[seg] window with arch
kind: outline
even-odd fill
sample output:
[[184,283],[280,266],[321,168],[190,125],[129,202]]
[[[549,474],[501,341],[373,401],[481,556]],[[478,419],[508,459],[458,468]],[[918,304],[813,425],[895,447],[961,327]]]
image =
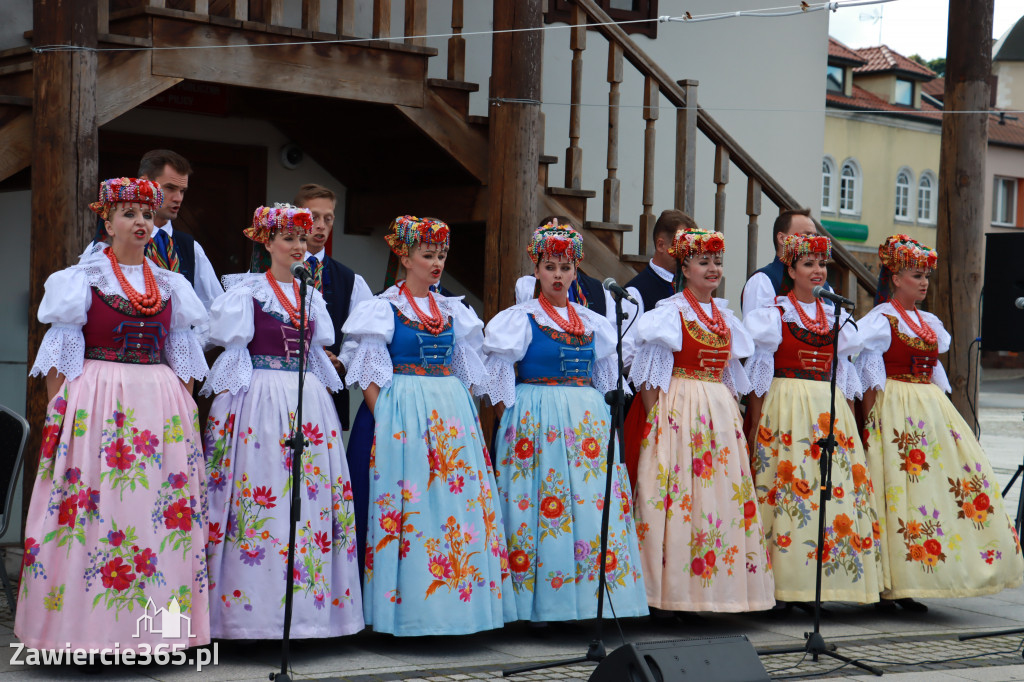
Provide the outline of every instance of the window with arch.
[[924,171],[921,176],[918,183],[918,197],[917,218],[919,223],[928,224],[935,224],[937,220],[937,201],[938,189],[936,176],[930,171]]
[[821,210],[824,212],[834,213],[836,209],[836,168],[835,163],[831,158],[827,156],[823,158],[822,167]]
[[905,168],[901,168],[897,173],[895,193],[895,205],[894,216],[896,220],[903,221],[909,221],[913,220],[911,208],[911,192],[913,184],[913,180],[911,172]]
[[860,185],[861,175],[859,167],[854,160],[850,159],[843,163],[840,174],[839,201],[839,213],[853,215],[859,214],[860,210],[861,190]]

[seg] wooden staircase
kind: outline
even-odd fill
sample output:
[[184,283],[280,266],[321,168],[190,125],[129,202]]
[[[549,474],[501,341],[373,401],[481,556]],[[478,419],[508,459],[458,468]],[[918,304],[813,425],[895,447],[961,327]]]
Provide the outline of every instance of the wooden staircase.
[[[425,44],[428,0],[404,0],[404,39],[391,39],[392,7],[390,0],[374,0],[369,36],[355,37],[356,0],[326,0],[337,4],[335,25],[325,32],[320,24],[320,0],[302,0],[301,27],[284,27],[284,0],[100,0],[97,39],[96,125],[102,126],[183,81],[217,83],[231,89],[232,113],[269,120],[347,187],[345,232],[366,234],[402,210],[441,217],[482,257],[489,187],[502,179],[489,178],[489,118],[470,115],[470,97],[480,86],[466,82],[462,0],[437,0],[452,6],[445,79],[428,78],[428,61],[439,53]],[[701,134],[715,145],[715,228],[728,234],[725,213],[730,164],[745,176],[747,272],[754,270],[763,197],[781,210],[799,205],[697,102],[695,81],[674,80],[591,0],[572,0],[573,27],[568,31],[572,62],[570,126],[563,183],[549,175],[557,156],[540,155],[535,217],[564,213],[582,224],[589,273],[625,281],[645,262],[657,204],[694,212],[697,134]],[[17,175],[32,163],[33,52],[27,45],[0,51],[0,184]],[[635,227],[624,219],[619,202],[618,154],[620,87],[627,67],[643,78],[644,162],[642,208],[637,225],[639,253],[627,253],[622,238]],[[581,117],[582,69],[588,35],[608,42],[608,134],[605,143],[607,174],[599,190],[584,187]],[[654,198],[655,134],[662,96],[675,108],[675,192],[671,200]],[[874,277],[839,243],[834,241],[833,256],[846,275],[838,288],[848,295],[858,286],[873,293]],[[483,292],[483,271],[471,257],[455,275],[477,293]],[[600,209],[590,205],[601,190]],[[195,49],[224,45],[237,48]]]

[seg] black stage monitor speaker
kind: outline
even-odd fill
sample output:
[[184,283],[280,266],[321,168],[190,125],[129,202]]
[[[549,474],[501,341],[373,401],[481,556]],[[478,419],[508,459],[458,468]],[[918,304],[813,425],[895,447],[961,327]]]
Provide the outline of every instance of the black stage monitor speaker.
[[[1024,270],[1020,267],[1024,254],[1024,233],[991,233],[986,236],[986,245],[982,318],[982,340],[981,345],[983,350],[1024,351],[1024,311],[1015,307],[1015,300],[1024,296]],[[959,314],[977,314],[973,311],[955,311]]]
[[621,646],[600,663],[589,679],[593,682],[769,682],[770,678],[746,636],[732,636],[657,642],[632,643]]

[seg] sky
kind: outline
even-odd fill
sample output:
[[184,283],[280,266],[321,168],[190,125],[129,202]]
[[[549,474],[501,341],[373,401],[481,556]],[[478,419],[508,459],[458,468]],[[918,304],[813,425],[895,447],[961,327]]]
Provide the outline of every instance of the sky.
[[[829,14],[829,34],[850,47],[857,48],[884,44],[906,56],[918,54],[927,59],[945,56],[948,13],[948,0],[896,0],[888,3],[840,9]],[[998,39],[1024,15],[1024,0],[994,0],[993,37]]]

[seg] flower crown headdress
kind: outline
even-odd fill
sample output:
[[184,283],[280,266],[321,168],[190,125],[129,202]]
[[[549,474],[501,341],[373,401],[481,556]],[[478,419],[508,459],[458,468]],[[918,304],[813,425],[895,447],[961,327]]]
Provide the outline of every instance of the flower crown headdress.
[[937,263],[937,252],[904,234],[896,234],[887,238],[883,244],[879,246],[878,252],[881,263],[893,273],[910,268],[934,269]]
[[674,257],[677,261],[682,262],[692,256],[704,253],[724,253],[725,244],[723,233],[691,228],[677,232],[669,249],[669,254]]
[[532,263],[537,264],[540,260],[542,255],[560,256],[574,263],[582,261],[584,257],[583,242],[581,235],[569,225],[554,220],[535,229],[528,246],[528,253]]
[[262,244],[267,244],[274,233],[281,232],[287,232],[302,235],[306,235],[312,227],[312,218],[310,210],[306,208],[298,208],[289,204],[277,204],[273,207],[260,206],[254,212],[251,226],[243,230],[243,234],[253,241]]
[[98,195],[98,201],[91,203],[88,207],[103,218],[107,218],[111,206],[117,203],[135,203],[148,206],[155,210],[161,207],[164,199],[163,192],[157,184],[149,180],[136,178],[121,177],[108,179],[101,182]]
[[814,254],[823,254],[826,260],[831,259],[831,241],[828,237],[821,235],[798,235],[788,235],[783,242],[783,253],[780,261],[791,266],[798,258]]
[[419,218],[409,215],[404,215],[394,219],[389,227],[389,234],[384,237],[393,253],[399,256],[408,255],[411,247],[417,244],[425,244],[438,245],[448,249],[450,243],[450,229],[447,224],[439,220],[431,218]]

